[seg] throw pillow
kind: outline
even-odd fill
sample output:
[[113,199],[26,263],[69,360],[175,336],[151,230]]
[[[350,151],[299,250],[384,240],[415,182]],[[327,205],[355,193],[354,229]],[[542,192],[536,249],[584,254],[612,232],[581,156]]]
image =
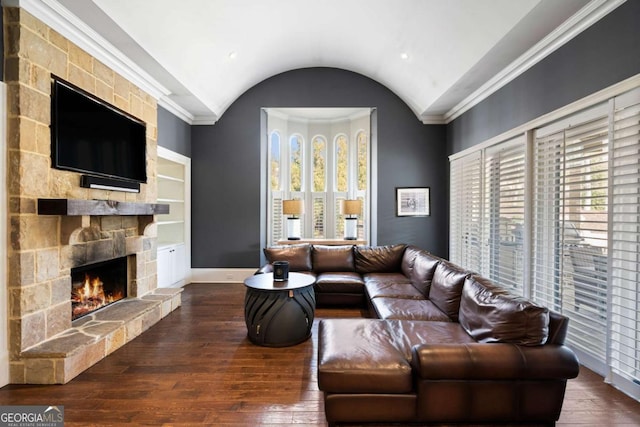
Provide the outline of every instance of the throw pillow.
[[289,271],[312,271],[311,256],[311,248],[309,244],[304,244],[286,245],[269,247],[264,249],[264,253],[269,263],[272,263],[276,261],[289,261]]
[[476,341],[486,343],[509,343],[528,346],[542,345],[546,343],[549,331],[549,313],[547,308],[538,305],[522,297],[513,295],[506,290],[479,276],[472,276],[465,279],[461,300],[459,320],[460,324]]

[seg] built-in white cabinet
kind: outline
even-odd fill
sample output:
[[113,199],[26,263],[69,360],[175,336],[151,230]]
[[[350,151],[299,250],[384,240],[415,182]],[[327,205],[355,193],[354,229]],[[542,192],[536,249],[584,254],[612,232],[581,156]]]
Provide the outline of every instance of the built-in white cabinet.
[[185,244],[176,244],[174,245],[164,246],[158,249],[157,256],[158,287],[179,287],[186,283],[187,273],[185,248]]
[[171,213],[157,216],[158,240],[157,267],[159,287],[176,287],[181,286],[189,282],[190,260],[190,168],[190,159],[163,147],[158,147],[157,174],[157,181],[158,203],[169,204]]

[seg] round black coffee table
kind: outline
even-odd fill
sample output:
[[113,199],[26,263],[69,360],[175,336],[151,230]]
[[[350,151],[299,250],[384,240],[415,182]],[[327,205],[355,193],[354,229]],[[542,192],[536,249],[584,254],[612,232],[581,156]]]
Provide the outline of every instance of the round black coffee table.
[[296,345],[308,339],[311,335],[311,330],[314,318],[315,302],[315,295],[313,287],[315,280],[313,276],[294,272],[289,274],[288,280],[280,282],[273,281],[273,273],[259,274],[246,278],[244,282],[246,287],[245,304],[245,320],[250,341],[258,345],[273,347],[280,347]]

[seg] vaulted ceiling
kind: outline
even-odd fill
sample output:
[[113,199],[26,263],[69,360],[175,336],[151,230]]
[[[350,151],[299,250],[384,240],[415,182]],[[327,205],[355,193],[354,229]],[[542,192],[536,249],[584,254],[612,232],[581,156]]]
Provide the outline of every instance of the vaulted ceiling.
[[232,103],[248,89],[271,76],[294,69],[319,66],[341,68],[362,74],[384,85],[399,96],[423,123],[445,123],[455,118],[581,32],[625,0],[322,0],[3,0],[3,4],[21,6],[157,97],[161,105],[191,124],[215,123]]

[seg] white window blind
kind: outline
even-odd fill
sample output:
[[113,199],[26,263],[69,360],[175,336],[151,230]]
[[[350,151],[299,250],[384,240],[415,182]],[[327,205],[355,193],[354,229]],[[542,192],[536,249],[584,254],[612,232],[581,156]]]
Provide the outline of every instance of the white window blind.
[[[606,376],[606,380],[640,401],[640,87],[613,99],[535,130],[529,158],[523,145],[502,143],[483,148],[451,161],[450,259],[455,262],[477,271],[498,283],[535,300],[550,309],[568,316],[570,320],[567,343],[577,354],[582,364]],[[523,242],[525,257],[513,250],[520,238]],[[524,185],[526,176],[531,176],[531,186]],[[521,236],[518,230],[521,223],[525,227]]]
[[612,130],[612,154],[611,169],[612,191],[611,222],[612,226],[611,239],[611,285],[612,289],[611,304],[611,356],[609,381],[638,399],[640,399],[640,266],[640,88],[632,92],[615,99]]
[[482,195],[481,152],[476,152],[462,158],[453,160],[451,164],[450,195],[451,199],[450,212],[450,257],[452,261],[470,270],[480,272],[482,265]]
[[486,241],[482,274],[486,276],[505,287],[522,292],[523,288],[524,215],[525,211],[525,159],[526,149],[524,138],[522,137],[489,148],[485,151],[484,170],[484,240]]
[[533,297],[544,305],[568,315],[571,319],[567,340],[574,350],[580,350],[582,360],[596,368],[606,363],[608,216],[608,119],[605,107],[599,107],[583,118],[569,119],[564,130],[545,135],[545,129],[536,134],[534,196]]

